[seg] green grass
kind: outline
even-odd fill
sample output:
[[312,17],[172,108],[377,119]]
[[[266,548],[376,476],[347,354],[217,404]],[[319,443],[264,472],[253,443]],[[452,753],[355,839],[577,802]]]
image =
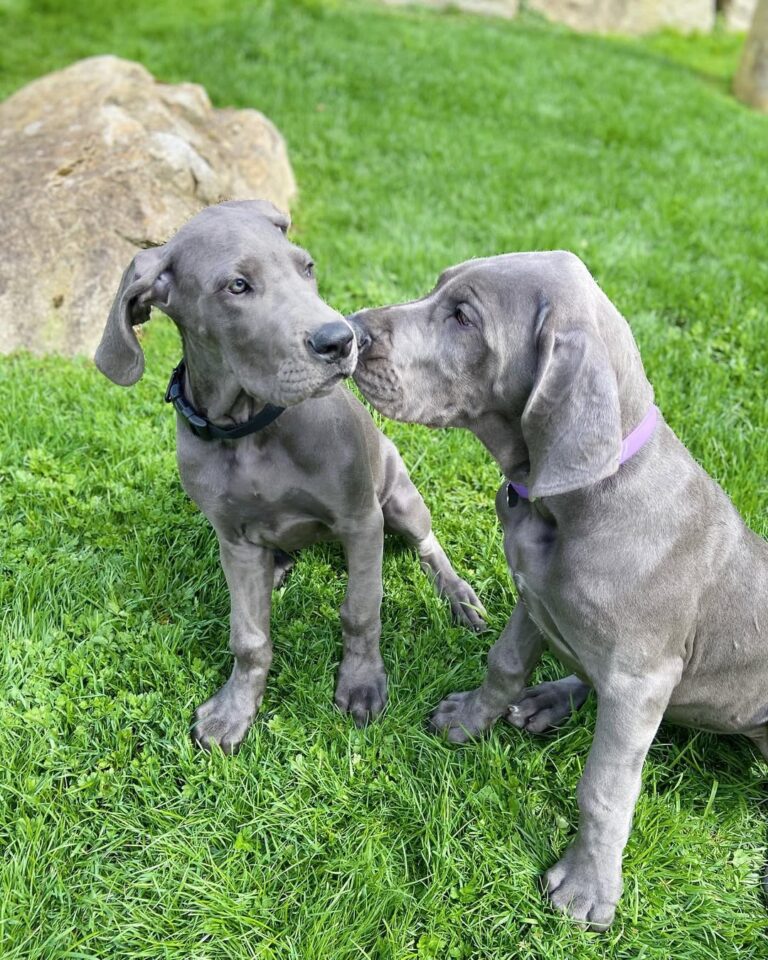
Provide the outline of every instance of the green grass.
[[[339,549],[308,550],[273,604],[275,662],[264,705],[240,754],[233,758],[197,754],[187,739],[191,712],[227,675],[227,595],[211,530],[180,490],[174,459],[173,418],[161,395],[179,346],[169,323],[157,317],[146,329],[147,376],[126,392],[99,377],[89,362],[13,356],[0,361],[1,706],[0,711],[0,955],[4,960],[74,958],[334,958],[483,958],[764,958],[768,953],[768,924],[757,882],[765,855],[765,766],[744,742],[664,728],[651,752],[626,861],[626,892],[609,935],[586,934],[549,912],[538,894],[537,877],[562,851],[576,821],[575,789],[592,736],[593,705],[553,740],[533,740],[505,726],[467,749],[448,749],[425,733],[422,722],[444,693],[479,682],[489,640],[454,628],[408,552],[391,543],[386,555],[383,649],[391,680],[389,709],[381,721],[360,732],[331,707],[344,580]],[[419,294],[445,265],[473,256],[518,249],[565,247],[580,254],[633,325],[663,412],[693,453],[723,485],[754,529],[767,535],[768,457],[766,267],[768,119],[748,112],[726,93],[739,45],[727,36],[619,41],[575,36],[529,17],[514,23],[345,3],[145,0],[103,9],[92,3],[8,0],[0,6],[0,94],[81,56],[108,51],[143,61],[162,81],[200,81],[219,105],[256,105],[286,134],[301,189],[295,233],[317,259],[323,293],[342,310]],[[436,529],[461,572],[476,584],[499,629],[514,603],[491,505],[499,472],[470,436],[387,424],[433,511]],[[539,675],[556,676],[559,667],[547,660]]]

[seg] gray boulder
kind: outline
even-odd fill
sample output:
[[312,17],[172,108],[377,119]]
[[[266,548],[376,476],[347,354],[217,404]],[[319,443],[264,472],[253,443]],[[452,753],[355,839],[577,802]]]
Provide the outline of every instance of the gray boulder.
[[223,199],[267,198],[286,211],[297,189],[282,137],[269,120],[256,110],[213,109],[204,88],[195,84],[161,85],[142,65],[107,55],[83,60],[31,83],[0,104],[0,213],[3,250],[0,259],[0,353],[24,347],[35,352],[93,353],[123,270],[137,249],[161,243],[202,207]]

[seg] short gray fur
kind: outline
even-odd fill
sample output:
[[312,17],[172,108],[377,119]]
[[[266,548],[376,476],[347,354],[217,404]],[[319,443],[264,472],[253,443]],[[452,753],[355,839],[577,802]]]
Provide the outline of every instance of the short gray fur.
[[[557,908],[597,930],[610,926],[622,888],[621,861],[640,787],[643,762],[662,718],[709,731],[747,735],[768,758],[768,544],[747,528],[724,491],[701,469],[662,418],[649,442],[619,469],[620,441],[642,420],[654,396],[628,325],[576,256],[565,252],[514,254],[467,262],[445,271],[432,293],[414,302],[363,311],[349,319],[358,331],[362,351],[354,377],[366,397],[381,413],[401,421],[468,428],[487,446],[508,478],[528,485],[532,499],[510,507],[503,484],[496,498],[507,558],[521,599],[489,656],[487,675],[479,688],[447,697],[432,716],[433,727],[455,743],[479,735],[503,716],[520,728],[539,731],[563,719],[595,688],[598,724],[578,792],[580,818],[577,836],[545,878],[547,896]],[[529,690],[524,686],[546,645],[577,676]]]
[[[349,579],[341,614],[344,648],[334,699],[359,725],[380,713],[386,703],[387,679],[379,648],[382,552],[385,528],[403,536],[415,549],[440,594],[448,598],[454,617],[473,629],[482,629],[481,606],[472,588],[456,574],[431,529],[430,513],[410,479],[395,446],[377,429],[365,408],[339,382],[353,371],[358,353],[353,337],[344,352],[317,354],[309,342],[325,344],[324,331],[349,332],[348,323],[319,297],[309,254],[287,240],[288,218],[266,201],[225,202],[195,215],[166,245],[139,253],[125,271],[95,358],[98,368],[117,384],[130,385],[141,376],[145,360],[132,326],[148,319],[150,307],[157,306],[176,323],[182,338],[186,369],[185,397],[215,424],[228,425],[250,419],[267,401],[288,409],[265,430],[234,441],[204,441],[193,435],[184,419],[177,416],[177,456],[183,487],[215,528],[231,600],[230,646],[235,662],[230,678],[214,696],[198,708],[192,736],[199,744],[231,752],[240,745],[262,700],[271,659],[270,626],[271,590],[291,565],[288,553],[320,541],[339,540],[345,550]],[[235,279],[245,279],[248,289],[240,294],[229,289]]]

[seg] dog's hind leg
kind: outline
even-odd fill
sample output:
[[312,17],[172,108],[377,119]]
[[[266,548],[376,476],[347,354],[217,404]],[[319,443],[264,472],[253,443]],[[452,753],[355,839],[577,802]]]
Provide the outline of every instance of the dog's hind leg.
[[538,662],[544,646],[544,638],[538,628],[528,615],[523,603],[517,603],[506,626],[488,654],[486,675],[478,688],[451,694],[438,705],[430,720],[431,728],[451,742],[462,743],[490,729],[496,721],[520,695],[528,678]]
[[417,550],[422,568],[430,576],[439,595],[448,600],[455,620],[477,632],[485,631],[486,625],[483,619],[484,609],[471,586],[456,573],[433,531],[430,512],[408,474],[397,452],[397,470],[389,497],[382,505],[387,531],[403,536],[406,542]]
[[274,552],[274,563],[273,590],[280,588],[283,584],[288,574],[295,564],[295,558],[282,550],[276,549]]
[[[768,727],[763,726],[757,730],[747,734],[748,738],[754,743],[764,760],[768,761]],[[763,891],[763,899],[768,906],[768,863],[764,863],[761,880]]]
[[592,688],[574,675],[554,681],[546,682],[524,690],[520,699],[510,706],[503,719],[519,729],[534,733],[542,733],[550,731],[566,720],[584,704]]
[[754,744],[764,759],[768,761],[768,727],[763,726],[746,734],[746,735]]

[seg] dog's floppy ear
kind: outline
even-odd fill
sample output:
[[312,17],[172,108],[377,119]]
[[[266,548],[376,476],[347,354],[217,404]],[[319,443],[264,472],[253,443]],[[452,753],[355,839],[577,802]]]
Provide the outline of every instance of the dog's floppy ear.
[[286,235],[291,225],[291,219],[289,214],[282,211],[268,201],[263,201],[264,208],[264,214],[275,226],[279,228],[284,235]]
[[255,199],[257,200],[235,201],[226,201],[220,206],[227,206],[244,208],[248,210],[249,214],[254,214],[267,219],[285,235],[289,230],[291,223],[290,215],[276,207],[271,201],[263,199]]
[[531,497],[560,494],[594,483],[616,472],[618,468],[622,442],[621,421],[617,381],[596,324],[588,315],[570,321],[547,302],[541,303],[537,319],[538,337],[538,362],[533,388],[522,414],[521,427],[528,450],[530,465],[528,487]]
[[167,302],[170,284],[170,275],[168,271],[169,256],[165,246],[139,251],[125,271],[110,311],[104,332],[94,358],[97,368],[114,382],[124,386],[132,385],[142,376],[144,368],[144,356],[133,327],[148,320],[152,305],[162,305]]

